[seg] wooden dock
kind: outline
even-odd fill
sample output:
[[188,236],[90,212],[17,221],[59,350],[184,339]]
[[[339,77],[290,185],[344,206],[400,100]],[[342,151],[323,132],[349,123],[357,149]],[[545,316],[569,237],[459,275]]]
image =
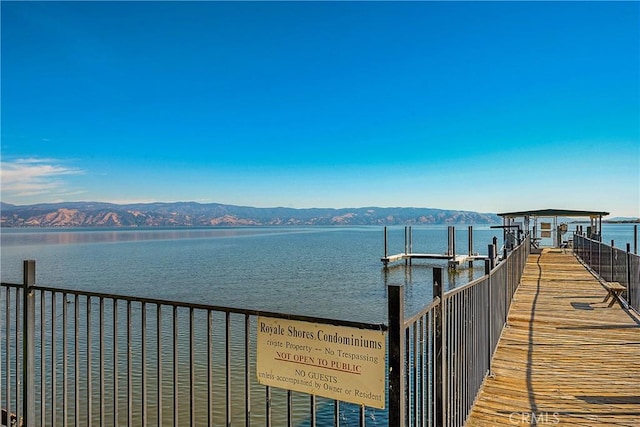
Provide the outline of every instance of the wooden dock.
[[571,253],[546,249],[542,254],[530,256],[508,316],[508,325],[502,335],[492,363],[492,375],[486,379],[465,426],[565,425],[580,426],[640,426],[640,317],[624,309],[618,303],[608,308],[608,302],[602,302],[608,292],[579,262]]
[[[387,227],[384,227],[384,256],[380,258],[386,269],[391,263],[405,260],[405,264],[411,264],[412,260],[417,259],[442,260],[448,261],[448,267],[454,269],[466,263],[472,264],[474,260],[481,260],[488,259],[490,255],[484,256],[473,252],[473,230],[472,226],[468,226],[468,255],[460,254],[456,254],[455,235],[455,227],[448,225],[448,242],[446,252],[440,254],[428,253],[414,253],[412,250],[413,234],[411,226],[406,226],[404,230],[404,252],[391,255],[388,254],[388,238]],[[494,257],[496,251],[494,237]]]
[[476,255],[460,255],[438,254],[414,253],[401,253],[398,254],[381,257],[381,260],[385,266],[391,263],[404,260],[424,259],[439,260],[447,260],[449,268],[454,268],[465,263],[474,261],[475,260],[483,260],[488,258],[486,256]]

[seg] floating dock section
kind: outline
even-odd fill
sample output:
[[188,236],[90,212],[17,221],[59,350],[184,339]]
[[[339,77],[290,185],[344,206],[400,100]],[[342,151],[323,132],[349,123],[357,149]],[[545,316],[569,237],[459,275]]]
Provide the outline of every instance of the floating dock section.
[[[388,242],[387,227],[384,228],[384,256],[380,259],[386,268],[389,264],[404,260],[406,265],[410,265],[414,259],[446,260],[448,263],[448,267],[454,269],[466,263],[472,268],[474,260],[481,260],[490,259],[490,256],[480,255],[473,252],[473,230],[472,226],[468,226],[468,237],[469,247],[468,254],[456,254],[455,239],[455,227],[451,226],[448,227],[448,244],[447,251],[441,254],[415,253],[412,250],[413,242],[412,227],[406,226],[404,232],[404,252],[391,255],[388,254]],[[496,254],[495,244],[495,240],[494,245],[493,253]]]

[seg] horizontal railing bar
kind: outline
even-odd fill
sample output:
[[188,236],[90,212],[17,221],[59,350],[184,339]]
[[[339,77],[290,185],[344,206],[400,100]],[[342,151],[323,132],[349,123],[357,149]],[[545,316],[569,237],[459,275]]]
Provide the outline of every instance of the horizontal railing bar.
[[[40,286],[32,286],[33,290],[45,292],[65,292],[71,294],[94,298],[99,298],[114,299],[133,302],[139,302],[145,304],[157,304],[175,307],[180,307],[223,312],[233,314],[239,314],[268,317],[292,320],[351,327],[363,329],[386,331],[389,327],[383,323],[372,323],[353,321],[338,319],[331,319],[319,317],[249,309],[245,309],[186,302],[175,301],[104,293],[97,292]],[[13,287],[18,287],[22,288],[23,285],[18,285],[7,283],[0,283],[0,286]]]
[[1,281],[0,286],[12,288],[22,288],[25,286],[22,284],[8,283],[2,282]]
[[432,300],[433,301],[417,313],[410,317],[404,320],[404,326],[405,328],[410,326],[414,324],[417,320],[426,315],[436,307],[440,304],[440,298],[441,297],[437,296]]
[[[445,292],[444,296],[446,297],[444,298],[451,297],[472,287],[477,285],[485,280],[490,276],[486,275],[483,276],[472,281],[462,286],[451,289]],[[499,264],[493,271],[494,271],[499,268],[503,264]]]
[[[416,321],[440,304],[440,299],[436,295],[431,303],[426,306],[418,312],[405,320],[403,326],[407,327],[411,326]],[[483,276],[473,280],[466,284],[447,291],[445,293],[445,297],[451,297],[472,287],[477,285],[487,279],[488,279],[489,275],[483,275]],[[506,264],[505,263],[512,255],[523,243],[508,254],[508,256],[489,273],[492,275]]]

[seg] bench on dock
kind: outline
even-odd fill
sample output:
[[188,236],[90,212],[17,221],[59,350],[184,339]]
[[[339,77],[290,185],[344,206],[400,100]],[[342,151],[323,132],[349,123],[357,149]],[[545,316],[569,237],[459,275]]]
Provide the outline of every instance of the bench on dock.
[[1,410],[0,408],[0,425],[3,426],[13,427],[22,426],[22,421],[21,419],[19,425],[18,423],[18,419],[15,413],[8,413],[7,409],[2,408]]
[[611,297],[611,301],[608,307],[612,307],[616,301],[620,304],[620,306],[624,308],[624,306],[622,302],[621,295],[626,289],[626,287],[618,282],[603,282],[602,284],[608,292],[603,302],[607,302]]

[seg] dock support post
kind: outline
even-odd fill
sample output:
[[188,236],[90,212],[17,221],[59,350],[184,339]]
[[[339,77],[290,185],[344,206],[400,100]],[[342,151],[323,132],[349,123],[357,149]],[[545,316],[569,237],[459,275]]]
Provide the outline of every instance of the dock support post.
[[634,254],[638,254],[638,225],[634,225]]
[[[409,254],[413,253],[412,244],[412,228],[413,227],[409,226],[409,242],[408,246],[409,250]],[[409,265],[412,265],[412,259],[413,258],[409,257]]]
[[405,225],[404,230],[404,249],[403,251],[406,255],[407,251],[407,228]]
[[[439,303],[434,311],[435,316],[434,335],[435,333],[434,352],[434,360],[435,366],[434,379],[435,409],[435,426],[443,426],[446,418],[446,398],[447,394],[445,388],[447,383],[444,380],[446,373],[446,357],[444,343],[445,328],[444,287],[442,281],[442,268],[436,267],[433,270],[433,298],[439,297]],[[393,424],[389,423],[389,425],[401,425],[399,424]]]
[[[404,252],[406,256],[408,253],[408,235],[407,237],[408,232],[408,228],[409,227],[405,226],[404,231]],[[408,257],[405,257],[405,266],[408,265]]]
[[388,290],[389,356],[389,426],[401,426],[405,425],[405,400],[408,396],[405,396],[405,349],[404,312],[404,288],[400,285],[388,285]]
[[25,260],[23,263],[23,365],[22,380],[23,384],[22,393],[22,425],[29,426],[35,424],[35,370],[34,361],[35,339],[35,294],[33,287],[35,284],[35,260]]
[[386,259],[388,251],[387,250],[387,227],[384,227],[384,256]]
[[[384,230],[384,258],[386,259],[388,256],[388,243],[387,228],[385,225]],[[387,267],[388,261],[385,260],[384,262],[384,266]]]
[[452,252],[451,254],[453,259],[455,260],[456,253],[455,234],[455,228],[454,226],[450,226],[451,234],[451,244]]
[[[468,249],[469,249],[468,253],[469,257],[473,257],[473,226],[468,226]],[[470,258],[468,265],[469,265],[469,268],[473,268],[473,258]]]
[[488,244],[488,255],[490,263],[490,268],[492,271],[495,267],[495,246],[494,244],[490,244],[489,246]]

